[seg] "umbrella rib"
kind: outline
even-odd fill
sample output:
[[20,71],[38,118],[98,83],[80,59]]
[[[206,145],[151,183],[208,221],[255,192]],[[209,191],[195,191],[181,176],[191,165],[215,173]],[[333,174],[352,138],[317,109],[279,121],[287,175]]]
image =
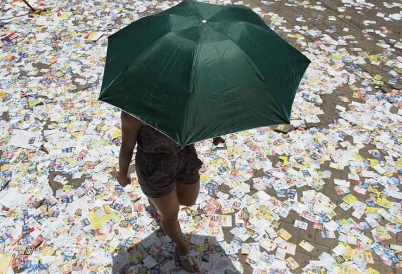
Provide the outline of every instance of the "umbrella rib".
[[[146,52],[148,48],[158,41],[163,38],[167,35],[171,33],[175,33],[180,30],[189,29],[187,28],[177,30],[173,31],[171,29],[166,33],[162,36],[155,40],[152,44],[147,47],[135,57],[134,58],[123,70],[117,75],[114,78],[109,84],[106,88],[102,89],[104,91],[111,87],[118,78],[129,68],[131,64],[137,60],[139,56],[140,56]],[[160,13],[147,17],[140,18],[138,21],[141,20],[146,20],[152,17],[167,16],[177,16],[189,19],[190,20],[194,20],[195,22],[195,19],[188,18],[183,16],[174,14],[166,13]],[[109,43],[112,43],[110,39],[117,36],[120,32],[117,32],[108,37]],[[131,25],[124,27],[124,29],[129,27]],[[188,28],[195,27],[193,26],[192,26]]]
[[191,1],[187,1],[191,3],[193,7],[197,10],[199,15],[200,15],[200,19],[203,19],[201,15],[201,13],[199,9],[195,3],[196,2],[194,2],[190,0]]
[[[214,28],[210,25],[207,25],[217,32],[226,37],[231,41],[232,41],[235,46],[240,50],[253,66],[258,74],[266,84],[267,88],[268,88],[267,82],[265,80],[262,76],[262,74],[254,63],[249,57],[245,51],[239,46],[237,44],[234,40],[225,34],[218,30]],[[274,92],[271,92],[272,95],[284,115],[288,116],[288,114],[278,99]],[[248,22],[243,22],[246,23]],[[290,118],[290,115],[289,116]]]
[[[276,39],[280,39],[284,41],[286,41],[282,38],[268,27],[268,26],[265,28],[261,26],[254,24],[250,22],[245,21],[241,21],[248,25],[258,28],[267,33],[272,34],[273,34],[275,38],[276,36]],[[290,46],[291,46],[291,45],[287,43],[283,43],[286,44]]]
[[[136,23],[140,21],[145,21],[150,19],[153,18],[165,15],[170,15],[168,14],[162,13],[159,13],[155,14],[148,16],[137,19],[135,22]],[[114,33],[108,37],[108,40],[116,36],[121,35],[121,31],[123,31],[133,25],[131,24],[129,24],[121,29],[121,30]]]
[[[225,6],[223,7],[225,8],[220,10],[211,17],[208,19],[211,21],[213,21],[213,18],[218,15],[222,12],[228,9],[236,9],[251,10],[249,9],[244,6],[240,5],[231,5],[229,6]],[[214,22],[218,22],[220,21],[216,21]],[[234,22],[238,22],[240,21],[236,21]],[[233,22],[232,20],[231,22]]]
[[[269,34],[274,34],[274,35],[276,39],[281,38],[279,39],[283,40],[280,36],[273,31],[267,26],[267,28],[265,28],[256,24],[246,21],[238,21],[234,22],[218,22],[216,23],[225,24],[230,24],[243,23],[262,30],[263,31]],[[265,23],[264,20],[263,22]]]
[[[288,43],[276,33],[273,31],[268,27],[264,28],[264,27],[248,22],[244,21],[242,21],[246,24],[256,28],[260,29],[266,33],[268,33],[273,34],[273,38],[274,37],[280,41],[285,41],[285,43],[281,43],[284,45],[292,48],[296,50],[293,46]],[[274,97],[277,101],[280,106],[281,106],[282,110],[286,115],[287,113],[287,112],[279,102],[278,98],[276,97],[275,93],[272,93]],[[295,75],[298,74],[294,72],[293,74],[295,78]],[[290,120],[291,113],[289,113],[289,118]],[[292,71],[294,71],[294,69],[292,66]],[[287,55],[288,59],[290,58]],[[297,88],[295,91],[296,92]]]
[[[191,74],[189,83],[190,87],[189,85],[190,96],[192,92],[192,87],[193,87],[192,83],[194,68],[194,64],[197,60],[197,54],[199,47],[199,42],[201,35],[201,33],[200,32],[197,40],[193,57],[192,65],[191,70]],[[186,105],[185,116],[182,127],[182,132],[184,132],[184,129],[186,125],[188,116],[190,100],[188,100]],[[206,29],[203,26],[202,30]]]
[[[297,50],[292,45],[288,43],[276,33],[269,28],[268,26],[264,27],[261,26],[247,21],[238,21],[241,22],[252,27],[255,27],[263,31],[268,34],[272,35],[276,39],[282,42],[283,45],[291,48],[295,50]],[[233,24],[237,22],[235,22],[221,22],[224,24]],[[279,104],[279,101],[274,93],[272,93],[275,98],[278,102]],[[283,108],[282,110],[285,114],[287,113],[286,109]],[[298,73],[294,72],[293,74],[295,78],[295,75]],[[291,114],[289,112],[289,118]],[[290,58],[287,55],[288,59]],[[265,23],[265,22],[261,20],[261,21]],[[294,71],[293,67],[292,70],[293,71]],[[281,103],[280,106],[282,107]]]
[[[108,86],[103,89],[102,90],[101,92],[103,93],[111,87],[120,77],[128,68],[130,66],[126,66],[124,70],[123,70],[116,76],[114,78],[109,84]],[[102,94],[101,95],[102,97]]]
[[[177,34],[177,32],[183,30],[195,27],[196,26],[193,26],[181,29],[180,29],[173,31],[171,30],[163,35],[157,39],[151,44],[147,47],[141,52],[124,68],[111,82],[104,90],[106,90],[111,87],[118,78],[127,71],[128,68],[141,56],[145,53],[147,52],[147,50],[162,39],[166,37],[168,35],[173,33]],[[165,15],[169,15],[171,14],[167,14]],[[197,42],[198,44],[198,41]]]
[[164,15],[175,16],[183,18],[189,20],[197,21],[200,19],[196,19],[189,17],[188,17],[181,15],[170,13],[161,13],[159,14],[155,14],[154,16],[160,15]]

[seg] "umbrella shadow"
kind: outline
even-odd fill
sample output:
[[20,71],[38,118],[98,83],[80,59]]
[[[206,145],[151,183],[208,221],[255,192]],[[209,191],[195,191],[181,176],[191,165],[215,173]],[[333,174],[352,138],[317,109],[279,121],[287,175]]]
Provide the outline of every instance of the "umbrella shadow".
[[[112,274],[147,273],[156,274],[163,273],[180,274],[189,273],[182,269],[180,262],[175,252],[175,244],[171,241],[169,237],[160,230],[157,230],[142,240],[134,243],[132,238],[128,238],[120,244],[113,256],[112,261]],[[210,236],[193,234],[189,234],[184,236],[187,242],[196,242],[198,245],[190,244],[190,249],[200,268],[198,273],[207,274],[240,274],[241,272],[237,270],[229,256],[225,254],[224,250],[214,236]],[[194,237],[194,241],[190,240]]]

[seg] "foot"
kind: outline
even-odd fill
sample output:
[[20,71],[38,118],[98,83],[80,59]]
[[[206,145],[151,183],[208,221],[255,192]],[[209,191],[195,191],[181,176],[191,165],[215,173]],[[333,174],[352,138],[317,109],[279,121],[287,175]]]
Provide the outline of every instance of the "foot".
[[192,273],[198,273],[199,271],[199,267],[193,255],[192,255],[187,247],[182,248],[178,247],[176,247],[176,249],[178,256],[180,262],[185,271]]

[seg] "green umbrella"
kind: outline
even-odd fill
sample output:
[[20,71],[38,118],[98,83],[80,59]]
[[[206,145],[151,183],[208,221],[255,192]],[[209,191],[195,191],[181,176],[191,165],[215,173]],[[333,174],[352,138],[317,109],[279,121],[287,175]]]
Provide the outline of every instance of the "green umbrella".
[[310,62],[307,58],[272,31],[260,17],[250,9],[244,6],[225,6],[202,3],[185,0],[179,4],[158,14],[142,18],[110,36],[108,47],[104,76],[99,100],[115,106],[134,116],[170,137],[182,146],[212,137],[263,126],[289,123],[293,100],[300,81]]

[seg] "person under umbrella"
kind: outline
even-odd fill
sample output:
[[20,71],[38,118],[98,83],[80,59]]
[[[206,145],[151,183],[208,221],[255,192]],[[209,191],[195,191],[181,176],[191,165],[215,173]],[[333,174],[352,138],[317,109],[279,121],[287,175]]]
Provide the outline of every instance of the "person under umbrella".
[[175,242],[180,262],[186,271],[198,272],[199,268],[196,261],[183,237],[178,218],[179,206],[193,206],[198,196],[200,185],[199,170],[203,164],[198,158],[193,143],[214,137],[214,145],[225,142],[217,136],[270,125],[290,123],[291,108],[297,88],[310,61],[271,30],[262,19],[249,8],[242,6],[223,6],[184,0],[179,4],[160,13],[140,19],[110,36],[103,80],[99,100],[121,108],[122,144],[120,151],[118,181],[123,187],[130,184],[128,169],[136,146],[135,164],[140,187],[151,203],[161,214],[160,228]]
[[161,213],[161,217],[160,226],[163,232],[167,234],[176,245],[177,254],[182,265],[187,272],[197,272],[199,268],[193,256],[191,255],[188,244],[184,240],[178,219],[178,215],[180,206],[190,206],[194,205],[199,193],[200,185],[200,179],[199,170],[203,164],[198,158],[194,145],[190,145],[183,147],[180,146],[170,138],[123,111],[122,110],[121,115],[122,143],[119,156],[119,167],[118,182],[123,188],[132,182],[127,173],[133,154],[134,149],[137,144],[137,152],[135,156],[135,166],[139,184],[143,192],[149,199],[150,204]]

